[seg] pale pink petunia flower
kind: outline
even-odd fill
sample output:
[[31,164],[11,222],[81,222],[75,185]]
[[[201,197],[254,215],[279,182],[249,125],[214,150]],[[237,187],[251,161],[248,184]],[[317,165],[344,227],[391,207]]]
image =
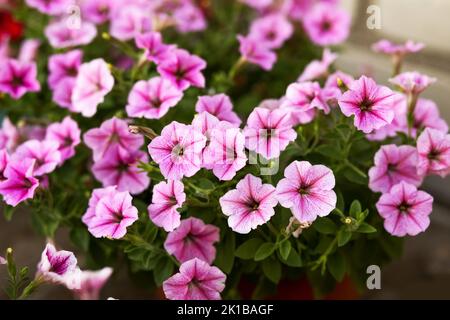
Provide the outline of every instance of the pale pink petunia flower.
[[99,300],[100,296],[100,292],[103,287],[111,276],[113,269],[109,267],[104,268],[96,271],[85,270],[81,271],[80,278],[80,285],[79,289],[73,290],[74,295],[77,299],[82,300]]
[[75,79],[78,73],[78,69],[82,62],[83,52],[80,50],[74,50],[64,53],[51,55],[48,61],[48,67],[49,71],[48,82],[50,88],[54,89],[59,86],[60,82],[68,78],[71,79]]
[[186,2],[174,10],[172,17],[174,19],[176,28],[180,33],[194,32],[201,31],[205,30],[207,26],[207,22],[202,11],[196,6],[188,2]]
[[373,79],[362,76],[351,84],[348,91],[345,92],[338,101],[341,111],[345,116],[350,117],[351,115],[355,115],[354,126],[365,133],[369,133],[391,123],[394,117],[394,111],[392,110],[394,93],[387,87],[377,85]]
[[78,111],[73,108],[72,101],[72,96],[73,90],[75,86],[75,78],[69,78],[69,77],[60,81],[56,87],[52,91],[52,99],[54,103],[63,108],[67,108],[68,110],[74,112]]
[[36,9],[40,12],[46,14],[54,16],[57,16],[62,14],[66,12],[69,7],[73,4],[73,0],[26,0],[26,4],[31,7]]
[[271,70],[277,59],[277,57],[275,53],[263,43],[249,36],[245,37],[239,34],[237,37],[240,45],[239,50],[241,55],[241,59],[257,65],[263,69],[267,71]]
[[242,122],[238,115],[233,111],[232,112],[233,107],[232,103],[228,95],[224,94],[215,94],[217,95],[205,96],[199,96],[197,102],[195,106],[195,111],[199,113],[205,111],[216,117],[220,120],[226,121],[239,126]]
[[368,173],[369,177],[369,187],[372,191],[385,193],[390,191],[391,187],[402,181],[412,184],[418,187],[422,181],[422,177],[417,174],[417,152],[416,148],[408,145],[397,146],[394,144],[382,145],[380,149],[375,155],[374,160],[374,167],[371,168]]
[[135,83],[130,92],[128,98],[128,102],[126,109],[128,116],[133,117],[143,117],[149,119],[160,119],[168,112],[170,108],[176,105],[183,98],[183,92],[178,89],[171,81],[160,77],[154,77],[147,81],[142,80]]
[[173,49],[173,57],[162,62],[158,66],[157,70],[161,76],[169,80],[177,86],[180,90],[184,90],[192,86],[202,88],[205,86],[205,79],[202,70],[206,68],[206,62],[198,56],[194,55],[183,49]]
[[272,5],[274,0],[238,0],[243,3],[255,9],[260,10],[268,8],[271,4]]
[[91,221],[95,216],[97,204],[102,197],[112,197],[117,191],[117,190],[116,186],[108,186],[110,187],[102,188],[98,188],[93,190],[91,196],[89,200],[88,207],[86,211],[83,215],[81,221],[87,226],[89,226]]
[[18,56],[18,60],[24,62],[31,62],[35,61],[41,42],[39,39],[29,38],[31,39],[26,39],[22,42]]
[[411,72],[404,72],[389,80],[393,84],[399,86],[402,91],[407,94],[417,95],[424,91],[427,87],[436,82],[436,78],[428,77],[427,75],[421,74],[418,72],[415,71]]
[[203,110],[201,113],[195,115],[192,124],[193,128],[202,133],[206,138],[206,142],[205,147],[202,152],[202,167],[208,169],[213,169],[215,159],[213,159],[209,154],[215,151],[210,146],[211,139],[213,133],[218,133],[214,129],[219,125],[220,121],[217,117]]
[[142,8],[133,4],[130,5],[120,6],[120,10],[115,10],[111,18],[110,29],[110,34],[114,37],[122,41],[127,41],[133,39],[140,34],[142,34],[151,31],[152,27],[152,18],[151,14]]
[[340,81],[347,87],[351,86],[350,85],[354,80],[354,78],[350,75],[341,71],[336,71],[328,76],[324,86],[324,88],[334,88],[339,89],[339,98],[341,95],[341,89],[338,83],[338,81]]
[[97,32],[95,25],[91,23],[86,21],[81,23],[79,27],[76,28],[70,27],[65,19],[61,19],[63,20],[52,22],[45,28],[44,32],[51,46],[58,49],[73,47],[84,45],[91,43],[96,36]]
[[164,228],[164,230],[168,232],[172,231],[180,226],[180,213],[177,211],[182,205],[186,199],[186,195],[184,192],[184,186],[182,182],[177,180],[168,180],[167,182],[163,181],[155,185],[153,189],[152,203],[148,207],[149,216],[153,223],[158,226]]
[[0,184],[0,194],[3,195],[3,199],[7,204],[15,207],[18,204],[23,201],[33,198],[35,190],[39,185],[39,181],[33,176],[33,169],[35,165],[35,160],[28,159],[17,161],[9,161],[3,173],[4,179]]
[[323,52],[321,60],[314,60],[307,65],[299,77],[297,81],[301,82],[308,81],[316,80],[321,78],[327,76],[330,67],[339,56],[335,53],[331,52],[329,48],[325,48]]
[[284,174],[285,178],[279,181],[276,188],[278,201],[283,207],[291,209],[294,216],[301,222],[313,222],[318,216],[321,217],[328,215],[336,207],[337,197],[333,189],[335,185],[335,178],[332,171],[327,167],[323,165],[312,165],[306,161],[295,161],[285,168]]
[[291,124],[290,118],[290,114],[288,111],[281,109],[270,110],[265,108],[257,108],[252,111],[247,120],[247,124],[244,130],[244,134],[246,139],[246,146],[249,150],[254,151],[267,159],[279,158],[281,151],[285,150],[289,143],[296,140],[297,135]]
[[221,270],[214,266],[211,266],[207,263],[199,259],[195,258],[183,263],[180,267],[179,272],[163,282],[163,288],[166,298],[173,300],[220,300],[221,298],[220,294],[225,287],[226,275]]
[[57,142],[59,145],[58,149],[61,155],[61,159],[60,164],[67,160],[75,155],[75,148],[80,142],[80,136],[81,132],[78,126],[77,122],[68,116],[66,116],[62,122],[52,123],[47,127],[45,139],[48,140]]
[[350,32],[351,20],[350,15],[344,10],[335,5],[327,4],[324,3],[315,5],[312,9],[307,12],[303,20],[303,25],[306,32],[313,43],[323,46],[337,45],[346,40]]
[[206,137],[200,132],[190,126],[173,121],[162,129],[161,135],[153,139],[148,146],[148,151],[155,162],[159,164],[161,172],[166,179],[171,179],[178,180],[183,178],[183,176],[190,177],[200,170],[202,162],[202,151],[206,143]]
[[7,264],[7,261],[4,257],[0,256],[0,265],[4,265]]
[[384,39],[377,42],[372,45],[372,50],[376,52],[392,55],[403,56],[410,53],[414,53],[418,52],[426,46],[422,43],[416,43],[408,39],[404,44],[396,44],[388,40]]
[[41,176],[50,173],[55,170],[57,166],[61,161],[61,155],[58,149],[59,147],[59,143],[55,141],[47,140],[42,141],[34,140],[29,140],[18,146],[18,147],[12,157],[16,161],[21,161],[24,159],[28,159],[35,160],[35,163],[33,171],[33,176]]
[[22,97],[26,92],[36,92],[40,90],[40,85],[37,79],[37,68],[35,62],[24,62],[13,59],[0,60],[0,91],[9,94],[12,98],[16,100]]
[[211,264],[214,260],[216,256],[216,251],[214,244],[220,240],[220,229],[214,225],[206,224],[201,220],[195,217],[191,217],[181,221],[180,226],[175,230],[169,233],[165,242],[164,243],[164,248],[169,254],[173,255],[182,263],[192,259],[197,258]]
[[311,109],[316,108],[324,111],[326,114],[330,112],[330,107],[327,102],[330,99],[335,97],[335,89],[322,89],[318,82],[296,82],[288,86],[285,96],[281,104],[281,108],[285,108],[291,111],[293,115],[307,111]]
[[163,42],[161,33],[157,32],[147,32],[149,33],[140,34],[136,36],[135,41],[136,47],[145,50],[144,54],[147,59],[158,64],[168,59],[172,58],[174,50],[177,46],[164,44]]
[[228,218],[228,224],[233,231],[243,234],[247,234],[253,229],[268,222],[275,213],[274,208],[278,202],[276,198],[276,188],[269,184],[263,184],[261,179],[248,173],[244,178],[237,183],[236,188],[225,193],[219,200],[222,211]]
[[111,15],[115,8],[117,4],[121,4],[115,0],[83,0],[81,3],[81,13],[82,17],[88,21],[96,24],[100,24],[104,23],[110,19]]
[[249,36],[259,41],[263,42],[265,46],[271,49],[276,49],[281,47],[285,41],[286,41],[292,36],[294,29],[292,25],[289,21],[283,14],[277,13],[272,13],[264,16],[260,18],[255,19],[252,23],[250,27],[250,31]]
[[10,152],[14,151],[17,146],[20,142],[21,140],[21,136],[19,131],[16,127],[10,120],[7,116],[3,118],[2,125],[0,131],[0,148],[4,148],[9,152]]
[[125,192],[114,191],[100,198],[95,208],[95,215],[90,219],[88,227],[89,232],[96,238],[105,237],[115,239],[119,239],[125,236],[127,232],[127,227],[131,226],[138,218],[138,209],[132,205],[132,198],[129,192]]
[[104,101],[104,97],[111,91],[114,85],[114,79],[106,62],[102,59],[96,59],[87,63],[83,63],[79,68],[72,94],[72,108],[75,112],[79,112],[86,117],[91,117],[96,113],[98,105]]
[[402,181],[391,188],[390,192],[382,195],[376,204],[377,209],[380,215],[384,220],[384,227],[386,231],[395,236],[400,237],[408,235],[414,236],[421,232],[425,231],[428,227],[430,223],[429,216],[432,210],[433,197],[426,192],[417,190],[415,186]]
[[417,168],[420,175],[436,174],[444,177],[450,173],[450,134],[435,129],[427,128],[420,134],[417,140],[418,160]]
[[96,179],[101,182],[104,187],[116,185],[118,191],[127,191],[131,194],[139,194],[148,188],[150,180],[146,172],[141,170],[138,166],[140,162],[147,163],[148,161],[148,155],[144,152],[139,150],[131,152],[120,147],[109,153],[107,157],[102,158],[95,162],[92,168],[92,172]]
[[5,175],[4,177],[4,172],[6,168],[9,161],[10,161],[10,157],[6,149],[0,149],[0,182],[6,180]]
[[84,134],[83,139],[87,146],[92,149],[94,162],[104,157],[107,157],[108,153],[115,151],[119,147],[131,151],[138,150],[143,145],[144,141],[143,137],[140,135],[136,135],[129,132],[128,123],[124,120],[114,117],[103,122],[100,127],[91,129]]

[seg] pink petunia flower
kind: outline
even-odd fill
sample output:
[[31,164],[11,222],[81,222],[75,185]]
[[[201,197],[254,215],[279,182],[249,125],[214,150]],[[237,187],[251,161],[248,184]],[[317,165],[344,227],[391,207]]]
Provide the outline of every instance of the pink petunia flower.
[[59,145],[58,149],[61,155],[61,159],[60,164],[67,160],[75,155],[75,148],[80,142],[80,136],[81,132],[76,121],[67,115],[62,122],[53,123],[48,126],[46,133],[45,139],[48,140],[57,142]]
[[97,180],[101,182],[104,187],[109,186],[116,185],[118,191],[127,191],[131,194],[139,194],[148,188],[150,180],[146,172],[138,168],[139,162],[148,163],[148,156],[146,153],[139,150],[131,152],[120,147],[118,147],[106,157],[99,159],[92,167],[93,174]]
[[420,135],[417,140],[418,160],[417,166],[419,175],[437,174],[444,177],[450,173],[450,135],[441,131],[429,128],[426,128]]
[[197,102],[195,106],[195,111],[198,113],[205,111],[216,117],[220,120],[226,121],[239,127],[242,121],[236,113],[232,111],[233,107],[232,103],[229,97],[225,94],[215,94],[217,95],[205,96],[199,96]]
[[225,287],[226,276],[219,268],[210,265],[199,259],[195,258],[183,263],[180,267],[179,272],[163,282],[163,288],[166,298],[173,300],[220,300],[221,298],[220,294]]
[[341,110],[344,115],[348,117],[352,115],[355,115],[354,125],[360,130],[366,133],[369,133],[376,129],[378,129],[392,122],[394,115],[394,111],[392,110],[394,93],[387,87],[377,85],[373,79],[362,76],[358,80],[354,81],[349,87],[349,90],[344,93],[338,102]]
[[26,92],[36,92],[40,90],[40,85],[37,79],[37,70],[35,62],[24,62],[13,59],[8,59],[0,61],[0,91],[9,94],[12,98],[16,100],[22,97]]
[[112,197],[117,191],[117,190],[116,186],[108,186],[110,187],[102,188],[98,188],[93,190],[91,196],[89,200],[88,207],[86,211],[83,215],[81,220],[85,225],[89,227],[91,220],[95,217],[97,204],[102,197]]
[[52,244],[48,243],[42,253],[40,262],[38,264],[36,278],[41,278],[46,281],[53,283],[65,285],[69,290],[78,289],[80,286],[80,279],[81,272],[77,265],[77,260],[72,252],[63,250],[57,251]]
[[67,8],[73,3],[73,0],[26,0],[26,4],[31,7],[36,9],[42,13],[55,16],[60,15],[66,12]]
[[232,230],[238,233],[246,234],[269,221],[275,213],[274,208],[278,202],[276,198],[276,188],[269,184],[263,184],[261,179],[248,173],[242,180],[237,183],[236,189],[228,191],[219,200],[221,208],[223,213],[228,216],[228,224]]
[[100,296],[100,292],[103,287],[110,277],[113,271],[113,269],[109,267],[106,267],[97,271],[89,271],[85,270],[81,271],[80,278],[80,285],[79,289],[73,290],[74,296],[80,300],[99,300]]
[[406,235],[414,236],[421,232],[425,231],[428,227],[430,223],[429,216],[432,210],[433,197],[423,191],[418,191],[415,186],[402,181],[391,188],[390,192],[382,195],[376,204],[377,209],[380,215],[384,220],[384,227],[386,231],[395,236],[402,237]]
[[91,23],[86,21],[81,23],[79,27],[75,28],[72,28],[67,25],[67,21],[64,19],[50,23],[45,29],[44,32],[49,42],[52,47],[60,49],[65,48],[74,47],[91,43],[96,36],[97,32],[95,25]]
[[[213,133],[218,133],[214,129],[219,125],[220,121],[217,117],[205,111],[195,115],[192,124],[193,128],[202,133],[206,138],[206,142],[205,147],[202,152],[202,167],[209,169],[213,168],[215,159],[211,159],[211,157],[207,154],[214,152],[210,145],[211,139]],[[208,161],[214,161],[210,163]]]
[[18,60],[24,62],[32,62],[36,60],[36,58],[41,42],[39,39],[35,39],[31,38],[32,39],[26,39],[22,42],[18,56]]
[[62,81],[68,78],[71,79],[75,79],[78,73],[78,69],[82,62],[83,52],[80,50],[74,50],[64,53],[51,55],[48,62],[48,67],[49,71],[48,82],[50,88],[55,89],[60,83]]
[[155,77],[147,81],[142,80],[135,83],[128,97],[128,104],[126,107],[127,114],[131,117],[143,117],[149,119],[160,119],[168,112],[170,108],[176,105],[183,98],[183,92],[178,89],[171,81],[160,77]]
[[[351,86],[350,85],[354,80],[354,78],[350,75],[341,71],[336,71],[328,76],[324,86],[324,88],[332,88],[339,89],[338,93],[341,93],[340,88],[338,84],[338,80],[343,82],[342,83],[347,87]],[[342,95],[340,94],[339,94],[338,98]]]
[[0,131],[0,148],[5,148],[8,152],[12,152],[20,142],[21,138],[19,131],[10,120],[7,116],[5,117],[4,117]]
[[385,193],[390,191],[391,187],[402,181],[415,185],[417,187],[421,184],[422,178],[417,173],[417,152],[416,148],[407,145],[397,146],[393,144],[383,145],[375,155],[374,162],[375,166],[369,170],[369,186],[372,191]]
[[436,78],[429,77],[426,75],[414,71],[412,72],[404,72],[389,80],[393,84],[399,86],[404,93],[409,94],[417,95],[424,91],[427,87],[436,82]]
[[196,6],[188,2],[186,2],[174,10],[172,18],[175,20],[176,29],[181,33],[194,32],[205,30],[207,26],[207,23],[202,11]]
[[79,68],[72,94],[72,108],[75,112],[79,112],[86,117],[91,117],[96,113],[98,104],[102,103],[106,94],[110,92],[114,85],[114,79],[106,62],[102,59],[96,59],[87,63],[83,63]]
[[33,172],[33,176],[41,176],[50,173],[55,170],[56,166],[61,162],[61,155],[58,150],[59,146],[58,142],[54,141],[47,140],[43,141],[33,140],[28,140],[17,148],[13,156],[14,161],[20,162],[24,159],[30,159],[35,161]]
[[307,12],[303,20],[303,25],[305,30],[312,42],[318,45],[323,46],[336,45],[341,43],[346,40],[349,34],[351,22],[350,15],[344,10],[335,5],[332,5],[323,3],[315,5],[312,9]]
[[122,41],[127,41],[136,38],[140,34],[148,32],[152,30],[152,18],[151,14],[142,8],[134,4],[128,5],[120,6],[120,10],[114,10],[114,13],[111,18],[110,29],[110,34],[114,37]]
[[372,50],[376,52],[392,55],[403,56],[410,53],[415,53],[420,51],[426,46],[422,43],[416,43],[410,40],[407,41],[403,44],[396,44],[388,40],[384,39],[377,42],[372,45]]
[[177,211],[182,205],[186,199],[186,195],[184,192],[184,186],[182,182],[177,180],[169,180],[166,182],[162,181],[154,186],[153,191],[152,202],[148,207],[149,216],[153,223],[159,227],[163,227],[165,231],[169,232],[172,231],[180,226],[180,213]]
[[66,78],[61,80],[52,92],[52,99],[54,103],[63,108],[67,108],[68,110],[73,112],[77,112],[77,110],[73,108],[72,101],[72,96],[73,90],[75,86],[75,78]]
[[247,120],[247,125],[244,130],[244,134],[246,139],[246,147],[250,150],[254,151],[261,155],[267,159],[279,158],[281,151],[285,150],[289,143],[295,140],[297,135],[291,124],[290,115],[286,110],[280,109],[271,110],[257,107],[252,111]]
[[148,60],[154,62],[158,64],[168,59],[172,58],[176,46],[172,45],[168,45],[163,43],[161,33],[157,32],[149,32],[144,34],[140,34],[136,36],[135,41],[136,47],[145,50],[145,55]]
[[84,0],[81,4],[81,11],[82,17],[88,21],[96,24],[100,24],[104,23],[110,19],[111,15],[115,8],[117,4],[121,4],[115,0]]
[[95,208],[95,215],[89,221],[88,230],[95,238],[106,237],[116,239],[122,238],[127,232],[127,228],[135,222],[138,218],[138,210],[132,204],[132,198],[129,192],[121,192],[114,190],[114,191],[100,198]]
[[187,51],[183,49],[173,49],[173,58],[165,60],[159,64],[157,70],[161,76],[169,80],[177,86],[181,90],[185,90],[191,86],[203,88],[205,85],[205,79],[201,71],[206,68],[206,62],[201,58],[195,55],[191,54]]
[[197,258],[211,264],[214,260],[216,256],[216,251],[214,244],[220,240],[220,229],[214,225],[206,224],[201,220],[193,217],[191,217],[184,220],[182,220],[180,226],[175,230],[169,233],[165,242],[164,243],[164,248],[169,254],[173,255],[182,263],[192,259]]
[[240,44],[239,50],[241,55],[241,59],[257,65],[263,69],[267,71],[271,70],[277,59],[276,54],[269,49],[265,44],[249,36],[245,37],[239,34],[237,37]]
[[311,222],[315,220],[317,216],[322,217],[328,215],[336,206],[337,197],[333,189],[335,185],[335,179],[332,171],[327,167],[323,165],[312,165],[306,161],[294,161],[285,169],[284,174],[285,178],[279,181],[276,188],[277,192],[277,199],[283,207],[290,209],[295,217],[301,222]]
[[290,110],[293,115],[307,111],[313,108],[317,108],[324,111],[326,114],[330,112],[330,108],[327,102],[330,99],[335,97],[334,89],[322,89],[318,82],[306,82],[298,83],[298,82],[289,85],[286,91],[285,98],[281,104],[281,108],[286,108]]
[[14,207],[22,201],[33,198],[35,191],[39,184],[39,180],[34,177],[33,170],[35,164],[35,160],[27,159],[17,161],[9,161],[3,173],[5,180],[0,183],[0,193],[6,203]]
[[249,36],[259,41],[263,42],[266,47],[270,49],[276,49],[281,47],[285,41],[289,39],[292,36],[294,29],[292,25],[286,17],[283,14],[276,13],[272,14],[269,14],[263,17],[254,20],[250,27],[250,31]]
[[152,140],[148,147],[148,151],[155,162],[159,164],[161,172],[166,179],[180,180],[183,176],[190,177],[200,170],[202,162],[202,151],[206,143],[206,137],[200,132],[193,129],[193,127],[173,121],[162,130],[161,135]]
[[139,149],[143,145],[144,141],[143,136],[131,134],[128,129],[128,125],[126,121],[115,117],[112,118],[103,122],[99,128],[91,129],[84,134],[83,139],[87,146],[92,149],[94,162],[99,160],[99,159],[107,157],[108,154],[115,151],[119,147],[129,151],[134,151]]
[[4,177],[4,172],[6,168],[8,163],[9,163],[10,159],[9,155],[6,149],[0,149],[0,182],[6,180],[5,175]]
[[243,3],[255,9],[260,10],[268,8],[272,4],[274,0],[238,0]]
[[0,265],[4,265],[7,264],[7,261],[4,257],[0,256]]
[[310,81],[319,79],[327,75],[329,68],[334,62],[337,59],[338,55],[332,52],[326,47],[323,52],[321,60],[314,60],[307,65],[298,79],[299,82]]

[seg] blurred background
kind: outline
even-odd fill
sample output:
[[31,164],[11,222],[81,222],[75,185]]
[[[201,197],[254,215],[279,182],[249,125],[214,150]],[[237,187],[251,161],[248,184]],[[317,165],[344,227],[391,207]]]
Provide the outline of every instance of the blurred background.
[[[416,55],[407,57],[403,70],[416,70],[437,78],[438,82],[425,91],[423,96],[434,100],[440,108],[441,114],[450,124],[450,20],[448,16],[450,9],[450,1],[446,0],[343,0],[342,5],[354,16],[351,37],[342,48],[336,67],[352,74],[369,73],[381,83],[386,83],[391,74],[392,68],[389,57],[373,53],[370,49],[371,44],[382,38],[400,42],[410,40],[426,43],[426,48]],[[430,178],[426,181],[424,188],[436,198],[431,220],[431,225],[427,231],[413,238],[407,238],[403,257],[382,269],[381,282],[381,290],[373,290],[362,294],[362,299],[450,299],[450,176],[446,179]],[[45,240],[35,234],[32,229],[29,217],[26,212],[17,212],[10,224],[0,218],[0,250],[10,247],[14,248],[16,258],[19,265],[28,265],[33,269],[45,244]],[[119,274],[113,276],[103,291],[106,297],[112,296],[121,299],[141,298],[142,299],[155,298],[155,294],[143,288],[137,287],[129,281],[128,274]],[[71,299],[70,293],[62,287],[52,286],[44,286],[32,298],[37,299]],[[380,29],[369,29],[366,22],[369,17],[368,8],[374,5],[380,14]],[[57,243],[70,250],[71,246],[67,235],[60,229]],[[4,268],[0,268],[0,287],[4,287],[6,275]],[[4,292],[0,292],[0,299],[5,298]]]

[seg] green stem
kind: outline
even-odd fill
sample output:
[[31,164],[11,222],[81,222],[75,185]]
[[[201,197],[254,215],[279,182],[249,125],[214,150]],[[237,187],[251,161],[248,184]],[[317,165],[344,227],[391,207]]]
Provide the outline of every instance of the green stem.
[[237,73],[246,62],[245,58],[241,56],[232,67],[229,72],[228,77],[228,79],[231,81],[229,82],[233,82],[234,79]]

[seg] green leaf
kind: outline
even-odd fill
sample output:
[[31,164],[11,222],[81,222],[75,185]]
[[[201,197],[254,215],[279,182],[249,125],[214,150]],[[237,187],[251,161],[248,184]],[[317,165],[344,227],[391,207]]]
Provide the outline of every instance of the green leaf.
[[288,258],[284,260],[282,258],[282,262],[287,265],[291,267],[301,267],[303,264],[300,256],[295,249],[296,248],[291,248]]
[[362,208],[360,202],[358,200],[354,200],[351,204],[349,213],[353,218],[357,218],[357,214],[361,213],[362,212]]
[[342,159],[342,150],[336,145],[324,144],[326,145],[321,145],[316,148],[315,151],[316,152],[327,157],[338,160]]
[[200,178],[197,184],[199,188],[204,189],[206,191],[212,191],[215,187],[214,183],[208,179],[204,178]]
[[3,205],[3,213],[6,221],[11,221],[11,220],[16,208],[8,205]]
[[49,215],[45,215],[44,212],[37,211],[33,211],[31,217],[32,224],[35,229],[42,235],[48,237],[53,237],[56,230],[58,228],[59,222],[57,219],[55,219]]
[[279,250],[281,257],[285,260],[288,258],[292,247],[291,242],[288,240],[284,240],[280,245]]
[[174,266],[172,261],[168,258],[163,258],[158,261],[158,262],[154,270],[154,278],[156,285],[161,286],[163,282],[173,274],[173,272]]
[[334,222],[330,219],[326,217],[321,217],[323,218],[318,218],[313,224],[314,229],[323,234],[333,234],[336,232],[337,228]]
[[88,230],[84,227],[75,227],[77,228],[73,228],[70,232],[70,238],[71,240],[76,246],[85,251],[88,251],[90,238]]
[[275,250],[276,249],[276,245],[275,244],[270,242],[266,242],[259,247],[255,254],[254,259],[256,261],[261,261],[265,259],[271,255]]
[[327,257],[327,265],[328,269],[333,277],[339,282],[342,281],[343,278],[345,274],[346,269],[345,260],[341,253],[337,253],[335,254]]
[[351,232],[343,228],[341,228],[338,233],[337,236],[337,240],[339,248],[340,247],[344,246],[351,238],[352,234]]
[[347,167],[347,168],[343,170],[344,177],[349,181],[357,184],[367,186],[368,182],[368,181],[367,177],[363,177],[360,173],[356,172],[352,169]]
[[281,272],[282,270],[281,265],[278,260],[272,259],[265,259],[262,263],[262,268],[264,273],[269,280],[276,284],[278,283],[281,277]]
[[242,244],[238,247],[234,255],[242,259],[253,259],[255,255],[255,253],[260,246],[262,244],[263,240],[259,238],[253,238],[248,240]]
[[230,232],[226,236],[224,240],[217,246],[217,252],[221,253],[218,254],[215,260],[214,264],[225,273],[230,273],[233,267],[235,255],[235,237],[234,233]]
[[363,222],[359,225],[359,226],[357,230],[356,231],[360,233],[373,233],[377,231],[376,228],[375,228],[367,223]]

